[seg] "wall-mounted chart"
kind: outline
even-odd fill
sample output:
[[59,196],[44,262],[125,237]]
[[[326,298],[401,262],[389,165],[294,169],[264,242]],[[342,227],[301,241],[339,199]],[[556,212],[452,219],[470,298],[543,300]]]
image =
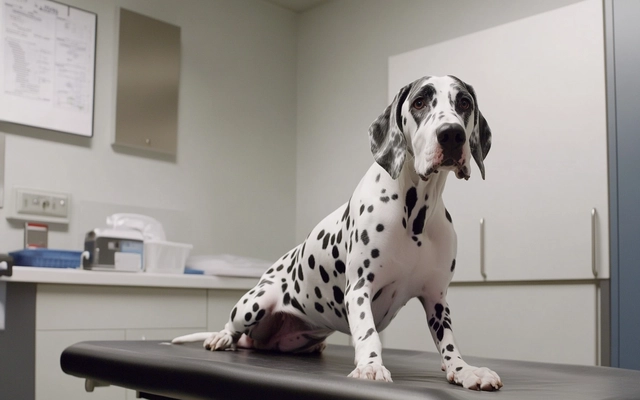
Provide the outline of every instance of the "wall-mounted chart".
[[2,58],[0,65],[0,120],[25,125],[90,137],[93,135],[93,112],[97,14],[85,11],[55,2],[44,0],[3,0],[0,6],[0,43]]

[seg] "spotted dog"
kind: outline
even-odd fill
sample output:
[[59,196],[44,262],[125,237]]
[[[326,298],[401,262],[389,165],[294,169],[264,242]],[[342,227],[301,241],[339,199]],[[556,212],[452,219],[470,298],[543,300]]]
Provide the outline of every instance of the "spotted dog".
[[355,346],[355,368],[348,376],[356,378],[391,381],[390,373],[383,365],[380,333],[411,298],[418,298],[424,308],[432,337],[440,353],[448,381],[474,390],[497,390],[503,385],[497,374],[489,369],[468,365],[462,358],[454,339],[450,310],[446,301],[447,289],[454,273],[457,241],[451,218],[443,203],[442,196],[448,173],[452,170],[458,178],[469,179],[471,158],[475,159],[484,180],[484,160],[491,146],[491,131],[479,110],[474,88],[455,77],[423,77],[401,89],[393,101],[369,128],[370,145],[375,161],[358,185],[349,201],[322,220],[302,243],[280,258],[262,277],[258,284],[242,297],[230,313],[230,320],[220,332],[192,334],[174,339],[174,344],[202,340],[208,350],[224,350],[239,347],[290,352],[321,352],[326,338],[336,330],[351,335]]

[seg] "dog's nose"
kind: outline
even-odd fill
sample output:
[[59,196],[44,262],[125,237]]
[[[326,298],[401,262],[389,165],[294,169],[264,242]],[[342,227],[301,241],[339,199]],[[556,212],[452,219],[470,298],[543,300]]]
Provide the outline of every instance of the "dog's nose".
[[465,131],[461,125],[451,123],[447,123],[440,126],[436,131],[438,143],[439,143],[445,152],[455,150],[461,147],[465,143],[466,139]]

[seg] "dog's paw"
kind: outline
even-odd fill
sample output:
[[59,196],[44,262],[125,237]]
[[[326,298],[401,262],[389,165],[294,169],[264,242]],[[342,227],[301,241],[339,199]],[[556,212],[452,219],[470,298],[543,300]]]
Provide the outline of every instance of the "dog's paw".
[[223,330],[219,332],[214,332],[211,336],[204,340],[203,346],[208,350],[214,351],[227,350],[236,350],[236,345],[231,334],[227,330]]
[[392,382],[391,375],[387,368],[380,364],[367,364],[369,365],[358,366],[348,375],[349,377],[362,379]]
[[478,368],[466,364],[464,365],[450,368],[447,372],[447,381],[460,385],[467,389],[488,391],[499,390],[503,385],[498,375],[493,371],[484,367]]

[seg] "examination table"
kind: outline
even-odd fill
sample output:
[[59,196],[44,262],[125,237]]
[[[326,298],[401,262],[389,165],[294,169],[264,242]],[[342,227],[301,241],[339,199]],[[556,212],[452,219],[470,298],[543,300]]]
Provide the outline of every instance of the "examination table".
[[352,347],[331,345],[320,355],[293,355],[246,350],[215,352],[205,351],[200,343],[177,345],[154,341],[94,341],[78,343],[67,348],[61,355],[61,367],[65,373],[86,379],[87,386],[114,385],[136,390],[145,399],[298,399],[379,399],[392,400],[415,399],[517,399],[521,400],[540,399],[586,400],[591,399],[640,399],[640,372],[613,368],[565,365],[466,357],[469,364],[489,367],[499,374],[504,384],[500,391],[491,393],[471,391],[448,383],[440,367],[440,356],[436,353],[384,349],[383,358],[386,366],[391,372],[394,383],[375,382],[346,378],[353,368],[353,351]]

